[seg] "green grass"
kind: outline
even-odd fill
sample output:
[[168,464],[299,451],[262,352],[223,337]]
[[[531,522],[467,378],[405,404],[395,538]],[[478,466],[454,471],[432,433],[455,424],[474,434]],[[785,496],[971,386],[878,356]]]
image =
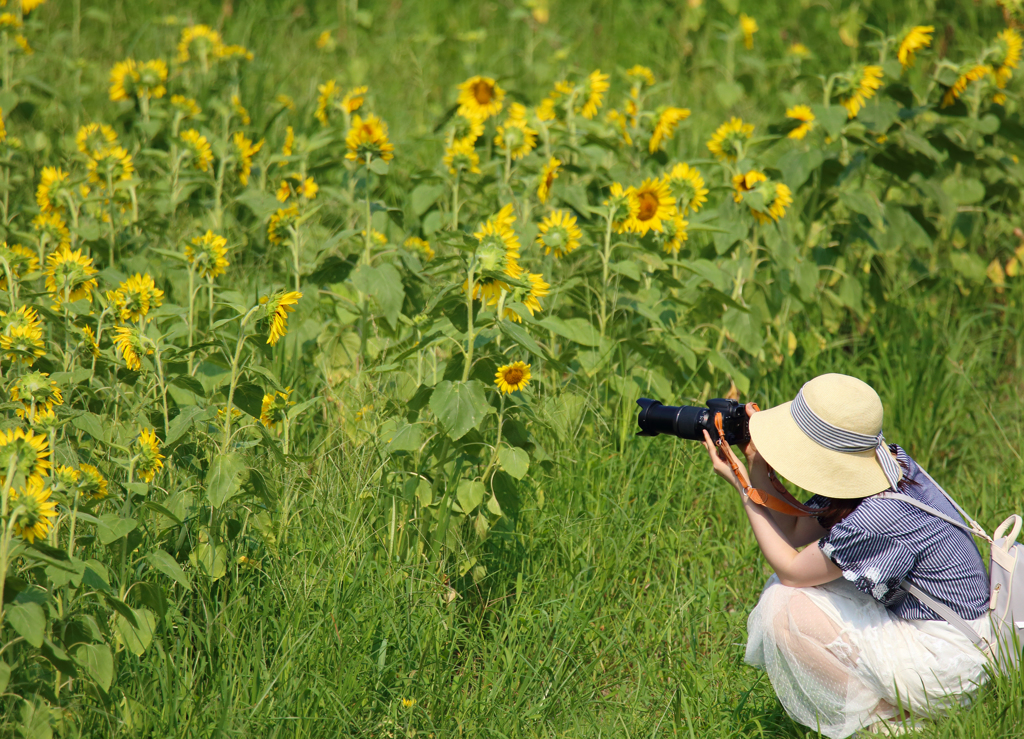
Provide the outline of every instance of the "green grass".
[[[236,569],[218,583],[168,602],[167,626],[142,658],[123,652],[116,681],[124,701],[93,695],[64,720],[68,736],[207,737],[465,736],[470,737],[814,737],[787,718],[764,675],[742,665],[745,622],[769,573],[735,497],[711,472],[700,446],[668,438],[617,440],[631,422],[632,408],[606,408],[592,400],[565,435],[541,437],[552,461],[536,466],[514,522],[490,539],[488,576],[475,586],[445,582],[443,564],[401,546],[408,533],[392,530],[392,510],[415,512],[414,503],[378,476],[373,452],[330,430],[302,451],[312,459],[280,470],[291,513],[257,570]],[[523,23],[511,22],[510,3],[399,2],[370,4],[370,27],[346,30],[346,46],[331,54],[316,52],[312,42],[319,30],[336,27],[341,0],[336,3],[239,3],[224,28],[227,39],[256,49],[253,100],[288,92],[311,113],[318,79],[370,83],[398,141],[426,139],[451,102],[453,85],[478,70],[523,82],[517,93],[534,99],[561,70],[648,64],[697,115],[694,142],[724,113],[713,92],[715,31],[686,31],[687,3],[593,2],[554,3],[552,23],[532,38]],[[996,306],[944,290],[915,292],[881,310],[871,332],[802,363],[787,361],[753,392],[762,408],[789,399],[804,380],[828,370],[856,374],[878,388],[886,404],[886,438],[902,444],[989,527],[1020,507],[1024,494],[1021,332],[1019,286]],[[119,1],[83,9],[81,53],[106,60],[171,51],[158,19],[170,10],[164,3]],[[1024,717],[1024,679],[999,678],[972,707],[928,728],[927,737],[1017,737]],[[780,52],[791,39],[804,40],[824,60],[853,53],[835,42],[834,12],[823,4],[791,3],[761,11],[759,42]],[[948,23],[960,35],[993,35],[998,14],[991,4],[925,3],[864,3],[869,21],[894,29],[909,21]],[[83,112],[105,108],[106,79],[79,79],[71,62],[48,83],[75,86],[81,106],[32,112],[43,122],[73,130]],[[755,94],[740,112],[755,119],[778,113],[784,102],[758,81],[766,71],[746,66],[739,78]],[[71,3],[52,3],[44,9],[54,29],[50,44],[69,44]],[[173,13],[214,24],[220,5],[208,1],[175,4]],[[486,28],[487,42],[458,41],[460,31]],[[570,50],[565,62],[551,59],[559,47]],[[711,15],[725,18],[721,5],[708,3]]]
[[[535,488],[523,498],[515,528],[491,539],[489,576],[453,600],[441,567],[411,550],[401,559],[389,529],[393,493],[374,479],[369,452],[337,438],[324,444],[313,467],[287,473],[300,490],[286,542],[255,571],[239,571],[170,610],[170,628],[141,660],[126,654],[117,683],[132,699],[78,716],[84,735],[317,737],[422,735],[513,737],[800,737],[817,735],[788,720],[764,675],[742,664],[746,619],[769,573],[734,493],[714,477],[699,445],[669,438],[631,439],[620,450],[610,439],[606,410],[592,404],[565,438],[544,438],[553,462],[533,475]],[[810,366],[783,365],[771,384],[758,388],[754,397],[766,406],[792,396],[804,379],[826,370],[855,373],[879,388],[887,408],[887,438],[902,444],[989,527],[1019,508],[1024,494],[1024,465],[1018,456],[1024,437],[1019,371],[1021,329],[996,309],[979,306],[963,318],[949,315],[960,296],[938,295],[923,300],[935,313],[892,304],[879,316],[877,333],[821,354]],[[928,727],[925,737],[1017,737],[1024,714],[1024,681],[1018,673],[985,689],[976,705]],[[393,500],[400,513],[412,504],[398,493]]]

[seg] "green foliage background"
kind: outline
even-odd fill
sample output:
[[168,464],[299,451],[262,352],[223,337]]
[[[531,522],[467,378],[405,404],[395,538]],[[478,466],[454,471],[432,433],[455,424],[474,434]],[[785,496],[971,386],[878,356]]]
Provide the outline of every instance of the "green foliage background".
[[[886,437],[904,446],[986,524],[1019,510],[1024,490],[1021,315],[1024,278],[995,280],[985,272],[992,259],[1006,265],[1019,245],[1021,127],[1018,80],[1006,104],[936,112],[936,84],[918,65],[910,84],[932,100],[896,122],[898,92],[878,99],[842,137],[843,153],[820,142],[766,144],[755,164],[794,182],[796,202],[777,228],[754,229],[746,209],[723,210],[696,228],[677,263],[646,241],[623,244],[601,272],[602,203],[610,179],[636,185],[667,162],[570,147],[576,168],[557,182],[589,231],[576,263],[534,260],[553,287],[541,314],[514,325],[481,305],[469,326],[461,285],[474,261],[472,230],[507,200],[499,162],[467,187],[461,231],[428,230],[430,212],[449,220],[450,180],[438,163],[456,85],[473,74],[493,75],[514,99],[536,104],[560,77],[600,68],[614,78],[606,106],[619,105],[624,69],[643,63],[658,77],[657,101],[693,111],[668,146],[667,161],[701,161],[715,204],[732,202],[728,176],[713,178],[704,142],[724,119],[735,114],[768,132],[793,104],[821,102],[821,76],[878,58],[873,42],[921,23],[936,26],[933,58],[972,59],[1006,24],[995,2],[776,3],[762,8],[731,2],[552,1],[547,24],[517,2],[162,3],[51,1],[31,13],[33,57],[24,62],[6,129],[24,143],[5,190],[7,241],[28,235],[40,167],[74,159],[72,138],[83,122],[109,121],[135,148],[144,217],[117,234],[117,263],[107,265],[105,234],[75,233],[101,263],[100,292],[138,270],[152,274],[168,295],[148,334],[166,354],[170,391],[151,363],[130,374],[107,341],[92,367],[66,353],[70,314],[49,316],[54,347],[42,361],[68,395],[57,458],[100,463],[115,495],[79,522],[80,550],[65,558],[70,500],[64,500],[56,549],[22,547],[8,574],[1,674],[0,733],[70,736],[817,736],[787,719],[764,676],[742,665],[745,620],[768,573],[735,499],[717,483],[696,444],[631,437],[637,393],[691,403],[738,388],[764,408],[789,398],[810,376],[829,371],[853,373],[877,387],[886,405]],[[225,195],[223,222],[214,223],[210,180],[170,204],[158,154],[172,137],[142,127],[138,110],[108,100],[110,67],[122,59],[173,58],[181,26],[206,22],[255,54],[236,77],[192,91],[210,112],[235,88],[253,116],[246,135],[268,139],[250,188]],[[368,108],[388,122],[397,159],[374,175],[344,164],[343,129],[324,134],[312,118],[319,84],[370,85]],[[307,139],[293,165],[309,169],[323,189],[300,246],[271,248],[265,237],[285,121]],[[232,266],[191,350],[181,334],[188,281],[178,252],[211,225],[228,233]],[[1012,737],[1024,718],[1024,684],[1017,675],[996,679],[976,704],[926,728],[927,737]],[[291,289],[295,278],[305,293],[284,340],[272,350],[245,317],[270,290]],[[126,453],[141,425],[158,429],[168,466],[149,487],[134,481]],[[531,360],[535,379],[528,391],[499,402],[490,386],[498,363]],[[289,388],[297,402],[284,434],[257,426],[260,394]],[[740,10],[760,24],[753,51],[725,52]],[[392,247],[363,256],[364,198]],[[430,263],[398,248],[408,233],[428,236],[439,255]],[[536,162],[517,170],[516,198],[530,200]],[[234,437],[215,413],[227,404],[246,412]],[[733,267],[761,254],[764,278],[741,280]],[[903,174],[879,164],[882,146],[912,161]],[[799,40],[813,53],[796,70],[786,51]],[[297,110],[282,114],[278,94],[293,97]],[[523,252],[537,251],[524,218]],[[981,198],[959,187],[967,179],[982,186]],[[597,315],[612,305],[607,338]],[[447,400],[461,389],[471,397],[462,407]],[[314,41],[326,29],[333,43],[319,50]],[[742,236],[718,235],[742,221]]]

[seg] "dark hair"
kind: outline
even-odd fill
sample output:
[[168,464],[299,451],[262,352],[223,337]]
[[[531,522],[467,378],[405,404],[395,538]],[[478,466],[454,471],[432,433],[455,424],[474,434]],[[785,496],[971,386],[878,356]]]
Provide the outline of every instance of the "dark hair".
[[[821,515],[815,516],[824,529],[830,529],[855,511],[865,497],[849,499],[837,499],[820,496],[829,502],[821,508]],[[899,463],[903,471],[904,475],[897,485],[897,492],[907,493],[910,488],[917,488],[920,484],[908,477],[910,470],[907,464],[900,459]],[[891,452],[896,453],[895,445],[890,445]]]

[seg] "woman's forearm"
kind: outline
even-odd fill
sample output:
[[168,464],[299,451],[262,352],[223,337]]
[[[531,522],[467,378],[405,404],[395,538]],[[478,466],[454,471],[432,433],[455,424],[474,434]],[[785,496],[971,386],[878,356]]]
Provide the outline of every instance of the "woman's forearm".
[[794,548],[767,509],[754,503],[748,498],[744,498],[744,507],[760,549],[783,585],[794,587],[806,587],[818,585],[834,580],[842,575],[842,571],[824,555],[818,546],[810,546],[801,551]]

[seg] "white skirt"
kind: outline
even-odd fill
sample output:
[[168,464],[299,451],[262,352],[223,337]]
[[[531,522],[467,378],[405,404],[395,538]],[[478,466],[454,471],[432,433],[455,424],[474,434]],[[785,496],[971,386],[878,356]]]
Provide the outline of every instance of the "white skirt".
[[[919,716],[940,716],[952,703],[967,704],[980,684],[987,679],[985,654],[946,621],[906,620],[893,615],[881,604],[842,578],[818,587],[798,588],[783,586],[774,574],[768,581],[757,605],[748,618],[748,639],[745,662],[765,669],[784,708],[795,721],[820,731],[823,736],[840,739],[882,719],[891,720],[900,714],[899,706]],[[991,640],[993,627],[987,616],[970,623],[983,638]]]

